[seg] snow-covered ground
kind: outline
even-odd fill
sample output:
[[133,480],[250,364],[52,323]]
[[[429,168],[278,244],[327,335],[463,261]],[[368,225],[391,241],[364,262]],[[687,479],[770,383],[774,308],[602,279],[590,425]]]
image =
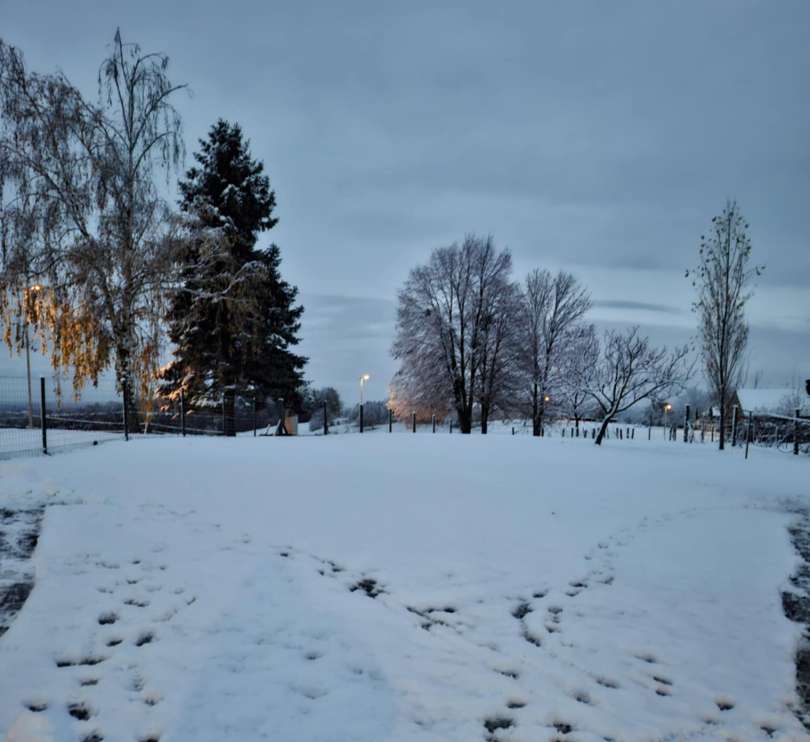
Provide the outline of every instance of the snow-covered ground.
[[795,703],[793,654],[801,628],[783,617],[779,593],[797,562],[787,534],[792,502],[810,502],[810,461],[760,449],[746,462],[739,450],[720,455],[710,447],[641,440],[608,442],[602,449],[580,439],[443,435],[338,435],[325,438],[150,439],[86,449],[50,458],[0,461],[0,507],[11,509],[48,502],[34,558],[37,585],[0,645],[0,727],[10,740],[103,740],[337,742],[427,741],[440,742],[571,740],[808,739],[789,708]]

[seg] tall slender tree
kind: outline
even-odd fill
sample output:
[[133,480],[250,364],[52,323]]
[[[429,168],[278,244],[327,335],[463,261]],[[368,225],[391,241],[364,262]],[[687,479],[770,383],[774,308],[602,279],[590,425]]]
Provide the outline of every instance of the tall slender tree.
[[275,197],[262,163],[253,159],[239,125],[220,120],[214,124],[195,155],[196,165],[189,170],[181,184],[181,209],[188,217],[188,238],[180,266],[181,278],[168,313],[170,338],[175,345],[174,359],[164,371],[163,392],[171,396],[183,391],[191,402],[202,406],[223,400],[226,433],[234,433],[235,398],[239,394],[262,398],[285,398],[288,404],[296,404],[306,359],[290,350],[297,344],[303,307],[296,304],[297,289],[280,278],[280,250],[274,243],[267,248],[257,248],[258,237],[278,223],[274,215]]
[[706,375],[718,403],[720,419],[719,434],[719,449],[724,450],[730,399],[743,372],[744,354],[748,338],[748,327],[745,317],[745,307],[752,294],[751,287],[755,278],[765,268],[750,265],[752,245],[748,232],[749,226],[735,201],[729,201],[719,216],[713,217],[709,234],[701,236],[698,267],[691,273],[698,295],[694,307],[699,317],[702,352]]
[[155,181],[161,176],[170,177],[183,155],[181,122],[172,100],[183,86],[173,85],[168,76],[168,56],[142,52],[138,45],[125,43],[117,31],[109,55],[100,68],[98,101],[87,100],[62,73],[38,74],[27,69],[19,50],[0,41],[0,178],[6,198],[3,208],[7,224],[15,225],[17,239],[24,236],[15,257],[4,251],[0,284],[0,310],[8,314],[10,299],[30,289],[32,281],[41,287],[22,309],[49,340],[53,366],[73,369],[76,390],[93,380],[113,361],[118,381],[134,396],[136,379],[147,385],[157,370],[163,297],[170,271],[173,229],[172,217]]

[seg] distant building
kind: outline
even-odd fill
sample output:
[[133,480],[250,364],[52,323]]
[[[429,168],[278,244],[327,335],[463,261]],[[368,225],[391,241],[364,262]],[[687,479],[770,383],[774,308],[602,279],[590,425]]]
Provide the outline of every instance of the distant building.
[[796,408],[800,409],[802,415],[810,415],[810,398],[799,390],[791,388],[739,388],[732,398],[732,405],[738,405],[743,412],[750,412],[764,414],[770,414],[793,415]]

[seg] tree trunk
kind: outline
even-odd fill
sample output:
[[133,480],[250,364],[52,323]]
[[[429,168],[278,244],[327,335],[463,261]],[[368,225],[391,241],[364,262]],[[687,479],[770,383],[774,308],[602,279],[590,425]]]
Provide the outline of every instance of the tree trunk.
[[457,410],[459,433],[466,434],[470,434],[472,426],[472,416],[471,411],[461,408]]
[[235,390],[226,390],[223,394],[223,432],[226,437],[235,437],[236,433],[235,422]]
[[482,405],[481,412],[481,434],[487,434],[488,430],[488,410]]
[[127,407],[127,433],[136,433],[140,432],[140,425],[139,412],[137,407],[135,389],[135,380],[132,373],[130,361],[129,350],[120,346],[116,350],[116,373],[118,384],[120,388],[123,402]]
[[612,418],[606,416],[601,423],[599,431],[595,440],[595,445],[601,445],[603,439],[607,430],[609,424]]

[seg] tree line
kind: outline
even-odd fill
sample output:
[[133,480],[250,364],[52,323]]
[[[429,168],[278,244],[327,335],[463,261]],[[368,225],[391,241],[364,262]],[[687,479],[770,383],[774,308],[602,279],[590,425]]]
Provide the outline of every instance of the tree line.
[[[520,283],[513,279],[510,251],[498,248],[493,238],[469,234],[459,243],[434,249],[426,263],[413,268],[398,295],[396,334],[391,352],[400,365],[392,382],[390,405],[400,418],[415,413],[422,419],[454,414],[461,433],[471,433],[475,418],[484,434],[493,415],[531,419],[533,436],[543,436],[549,410],[572,419],[577,427],[585,414],[601,421],[595,443],[601,444],[610,423],[646,399],[653,405],[686,388],[695,366],[690,343],[671,348],[654,346],[636,325],[624,330],[606,329],[600,334],[585,318],[592,304],[588,290],[569,272],[534,269]],[[699,321],[702,354],[706,375],[724,416],[739,374],[748,334],[744,311],[752,278],[762,269],[747,267],[751,249],[747,226],[733,201],[712,221],[713,233],[701,240],[699,268],[692,274],[699,295],[694,305]]]
[[[120,389],[126,393],[137,424],[135,400],[172,400],[183,394],[188,404],[204,407],[224,400],[226,421],[233,416],[236,395],[300,401],[305,358],[294,353],[303,309],[296,301],[297,290],[280,277],[280,248],[258,242],[276,223],[275,196],[261,162],[254,160],[239,124],[218,120],[199,144],[194,165],[180,179],[176,208],[164,194],[183,163],[185,149],[176,99],[187,87],[171,81],[167,55],[143,52],[138,45],[124,42],[118,31],[99,72],[97,99],[86,98],[62,73],[41,74],[28,69],[20,50],[0,40],[0,304],[6,344],[19,351],[33,333],[50,358],[58,379],[70,373],[76,393],[112,366]],[[172,346],[172,360],[164,365],[168,344]]]

